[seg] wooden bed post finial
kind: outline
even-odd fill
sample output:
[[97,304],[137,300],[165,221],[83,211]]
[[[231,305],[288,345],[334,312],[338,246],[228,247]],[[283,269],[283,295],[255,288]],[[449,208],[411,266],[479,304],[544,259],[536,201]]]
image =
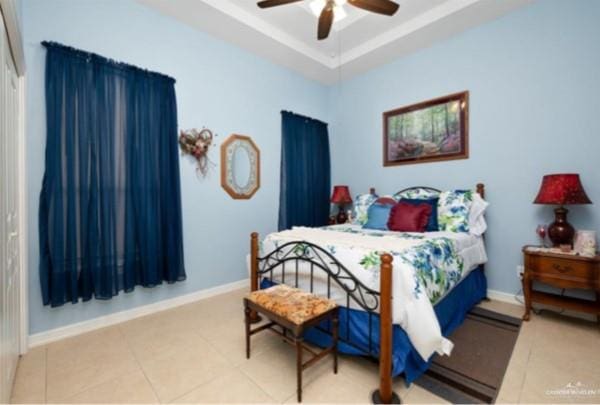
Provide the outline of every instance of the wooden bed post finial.
[[250,274],[251,283],[250,290],[254,291],[258,290],[258,273],[257,275],[258,269],[258,232],[251,232],[251,244],[250,248],[251,254],[251,260],[250,264],[251,276]]
[[482,183],[478,183],[476,186],[476,190],[479,195],[483,198],[485,198],[485,185]]
[[[258,268],[259,246],[259,235],[256,231],[251,233],[250,254],[250,291],[258,291]],[[250,318],[252,323],[256,323],[261,320],[260,316],[254,311],[251,311]]]
[[392,303],[392,265],[393,257],[387,253],[381,254],[380,277],[380,351],[379,357],[380,375],[380,388],[372,393],[372,402],[375,404],[401,404],[399,396],[392,390],[392,336],[393,332]]

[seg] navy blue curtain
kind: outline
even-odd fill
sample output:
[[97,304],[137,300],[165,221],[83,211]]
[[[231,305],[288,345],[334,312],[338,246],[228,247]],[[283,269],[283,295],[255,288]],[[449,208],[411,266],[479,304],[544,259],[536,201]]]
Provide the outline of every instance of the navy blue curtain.
[[183,258],[182,223],[177,136],[177,114],[174,79],[55,43],[43,42],[47,50],[46,69],[46,94],[47,136],[45,168],[39,208],[40,278],[44,305],[59,306],[67,302],[75,303],[82,299],[109,299],[122,290],[130,293],[136,285],[152,287],[165,282],[172,283],[186,279]]
[[314,227],[327,225],[330,209],[329,197],[331,189],[330,154],[327,124],[317,120],[282,110],[282,142],[279,221],[279,230],[289,229],[295,226],[305,226]]

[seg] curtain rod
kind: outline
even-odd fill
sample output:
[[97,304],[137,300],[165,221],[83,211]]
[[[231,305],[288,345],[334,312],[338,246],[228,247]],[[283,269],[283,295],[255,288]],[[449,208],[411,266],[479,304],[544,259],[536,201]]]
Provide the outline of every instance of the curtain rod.
[[115,59],[108,58],[95,53],[82,50],[55,42],[51,41],[42,41],[41,44],[46,48],[60,51],[89,61],[93,60],[97,62],[103,63],[117,68],[129,70],[152,76],[157,76],[175,82],[177,81],[173,77],[157,72],[152,71],[130,64],[114,60]]
[[285,110],[283,110],[282,109],[281,114],[288,114],[307,120],[309,120],[323,124],[327,126],[328,126],[328,123],[325,122],[317,119],[306,116],[289,111]]

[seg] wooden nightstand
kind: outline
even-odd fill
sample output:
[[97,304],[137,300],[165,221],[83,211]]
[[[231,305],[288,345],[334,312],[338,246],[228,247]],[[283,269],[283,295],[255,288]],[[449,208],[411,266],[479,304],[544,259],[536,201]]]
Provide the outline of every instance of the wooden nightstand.
[[[558,254],[531,250],[532,246],[525,246],[523,250],[524,258],[524,272],[522,277],[523,289],[525,300],[525,313],[522,320],[529,321],[532,302],[536,302],[588,313],[596,314],[600,324],[600,254],[593,257],[587,257],[564,254]],[[568,297],[532,290],[532,281],[541,282],[555,287],[567,289],[579,289],[594,290],[596,294],[596,301]]]

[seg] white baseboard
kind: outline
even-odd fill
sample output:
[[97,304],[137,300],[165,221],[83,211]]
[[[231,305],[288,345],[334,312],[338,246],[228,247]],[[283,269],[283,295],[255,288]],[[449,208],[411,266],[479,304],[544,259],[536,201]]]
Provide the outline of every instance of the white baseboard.
[[507,293],[501,291],[493,290],[488,289],[488,298],[499,301],[517,305],[523,306],[524,298],[522,295],[518,295]]
[[166,310],[239,289],[250,286],[249,279],[246,279],[198,291],[188,294],[146,305],[100,317],[95,318],[46,331],[30,335],[29,334],[28,343],[29,348],[44,345],[58,340],[88,332],[154,313]]

